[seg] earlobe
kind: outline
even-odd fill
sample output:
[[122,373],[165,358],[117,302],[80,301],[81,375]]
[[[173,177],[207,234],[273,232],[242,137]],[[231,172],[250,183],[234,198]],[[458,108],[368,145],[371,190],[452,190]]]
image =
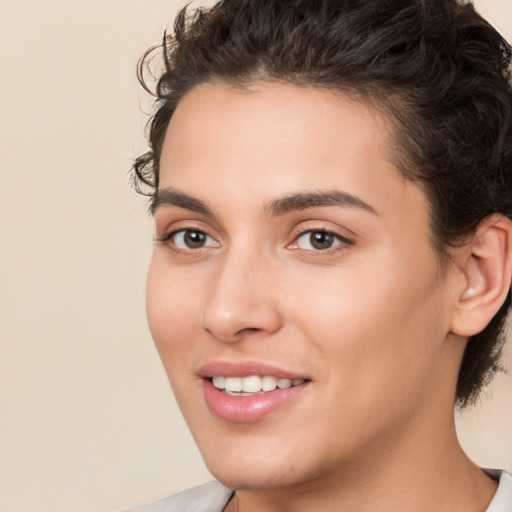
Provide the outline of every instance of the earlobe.
[[512,266],[512,223],[506,218],[500,215],[492,215],[480,224],[471,240],[462,248],[465,256],[461,264],[465,279],[464,288],[459,295],[452,319],[451,332],[466,337],[476,335],[484,329],[502,305],[510,289]]

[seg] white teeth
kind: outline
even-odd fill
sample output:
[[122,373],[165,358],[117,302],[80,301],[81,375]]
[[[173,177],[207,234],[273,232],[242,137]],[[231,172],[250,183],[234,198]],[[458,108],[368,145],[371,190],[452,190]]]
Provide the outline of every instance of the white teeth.
[[287,389],[291,387],[303,384],[306,380],[302,379],[296,379],[292,380],[287,378],[282,378],[278,379],[273,376],[258,376],[255,375],[247,377],[236,377],[212,376],[212,382],[215,387],[229,394],[250,394],[273,391],[277,388],[282,389]]
[[242,378],[236,377],[227,377],[226,376],[225,381],[224,389],[229,392],[241,392],[242,390]]
[[226,380],[224,376],[215,376],[212,378],[212,382],[214,386],[220,389],[224,389],[225,385],[225,380]]
[[275,390],[277,386],[277,378],[272,376],[264,376],[262,379],[262,391],[266,392]]
[[258,376],[251,376],[242,379],[242,391],[245,392],[258,392],[261,390],[262,386],[262,379]]
[[290,379],[284,378],[277,380],[277,387],[279,387],[281,389],[285,389],[290,388],[292,384]]

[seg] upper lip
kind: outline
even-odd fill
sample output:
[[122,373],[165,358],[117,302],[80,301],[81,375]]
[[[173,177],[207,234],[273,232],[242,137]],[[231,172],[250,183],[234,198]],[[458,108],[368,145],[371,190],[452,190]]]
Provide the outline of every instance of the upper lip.
[[263,376],[273,376],[277,378],[287,378],[291,380],[297,380],[301,379],[308,380],[308,377],[302,374],[265,363],[254,361],[239,361],[215,360],[207,363],[201,366],[198,371],[198,375],[203,378],[210,378],[214,376],[237,377],[245,377],[254,375]]

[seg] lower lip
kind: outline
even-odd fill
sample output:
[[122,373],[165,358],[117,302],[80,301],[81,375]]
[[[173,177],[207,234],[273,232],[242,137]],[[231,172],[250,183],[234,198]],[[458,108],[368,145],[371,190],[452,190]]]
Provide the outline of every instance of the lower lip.
[[204,379],[204,394],[207,405],[211,412],[220,418],[227,421],[235,423],[253,423],[258,421],[284,407],[294,400],[307,386],[308,382],[300,385],[285,389],[277,389],[272,391],[250,396],[231,396],[216,388],[209,379]]

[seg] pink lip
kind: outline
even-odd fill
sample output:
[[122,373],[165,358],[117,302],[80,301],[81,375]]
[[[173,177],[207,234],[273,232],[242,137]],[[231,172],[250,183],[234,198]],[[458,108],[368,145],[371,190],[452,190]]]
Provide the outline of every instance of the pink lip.
[[198,373],[203,379],[203,388],[206,404],[211,412],[218,417],[228,422],[248,424],[256,422],[286,406],[293,401],[311,384],[310,380],[306,380],[303,384],[286,389],[280,389],[250,396],[231,396],[213,386],[210,378],[216,375],[231,377],[244,377],[254,375],[266,376],[267,375],[279,378],[297,379],[309,379],[304,376],[261,363],[253,362],[246,362],[232,363],[224,361],[214,361],[201,367]]
[[239,377],[246,377],[254,375],[265,376],[273,376],[277,378],[287,378],[291,380],[295,380],[302,379],[309,380],[308,376],[296,373],[270,365],[263,363],[251,361],[232,362],[226,361],[213,361],[200,367],[198,374],[204,378],[210,378],[214,376]]
[[230,396],[213,386],[210,380],[203,378],[203,386],[204,394],[207,405],[211,412],[223,420],[235,423],[253,423],[258,421],[287,405],[297,397],[311,383],[307,380],[304,384],[285,389],[277,389],[273,391],[251,396]]

